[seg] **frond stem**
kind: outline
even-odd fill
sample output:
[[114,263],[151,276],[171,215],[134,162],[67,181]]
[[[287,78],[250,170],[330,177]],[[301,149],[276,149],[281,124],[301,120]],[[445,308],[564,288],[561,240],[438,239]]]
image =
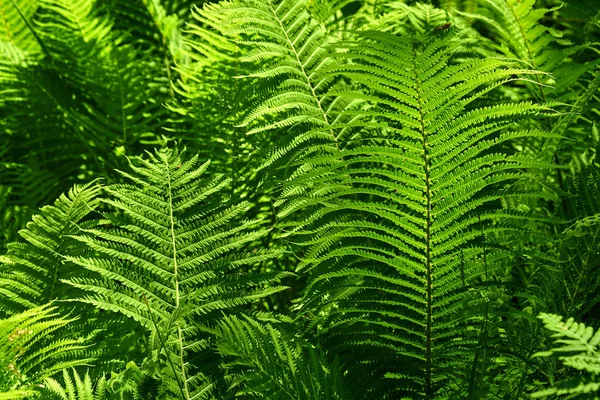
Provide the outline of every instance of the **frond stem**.
[[[173,261],[173,269],[175,285],[175,304],[177,310],[180,306],[180,293],[177,256],[177,248],[175,234],[175,226],[173,208],[173,199],[171,181],[171,176],[168,159],[164,159],[167,178],[168,197],[169,209],[169,218],[171,238]],[[185,367],[183,351],[183,342],[181,328],[177,323],[179,355],[181,367],[181,374],[183,381],[183,388],[181,389],[186,395],[186,399],[190,399]]]
[[413,43],[412,49],[414,74],[415,76],[415,87],[417,92],[419,111],[419,119],[422,138],[425,188],[426,204],[426,229],[425,242],[426,258],[425,262],[426,272],[427,309],[426,313],[425,354],[426,367],[425,386],[425,394],[427,399],[432,399],[434,395],[431,381],[432,373],[432,308],[433,299],[431,249],[432,204],[432,198],[430,172],[430,160],[428,151],[427,134],[425,126],[425,120],[423,108],[423,97],[421,89],[421,84],[416,61],[416,43]]
[[[189,392],[187,396],[184,392],[183,388],[179,383],[179,377],[176,369],[168,353],[168,349],[166,347],[166,343],[160,331],[157,323],[155,319],[146,296],[145,293],[141,293],[148,310],[150,318],[156,330],[158,338],[161,343],[161,346],[165,349],[165,353],[167,357],[167,360],[173,372],[175,380],[176,380],[183,399],[189,399]],[[184,384],[185,382],[185,375],[184,378]]]

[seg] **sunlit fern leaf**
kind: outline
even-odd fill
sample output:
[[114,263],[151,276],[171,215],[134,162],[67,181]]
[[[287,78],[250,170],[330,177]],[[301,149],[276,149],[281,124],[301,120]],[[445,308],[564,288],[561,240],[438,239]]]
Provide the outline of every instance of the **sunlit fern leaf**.
[[534,356],[541,357],[557,356],[565,366],[582,372],[583,375],[555,383],[555,387],[536,392],[531,396],[535,398],[554,396],[569,396],[589,394],[591,399],[592,394],[597,394],[600,389],[600,331],[594,332],[593,328],[586,326],[582,323],[575,322],[573,318],[563,321],[561,316],[543,313],[538,316],[543,322],[546,328],[552,332],[556,347],[544,352],[538,353]]
[[375,18],[364,27],[367,29],[377,30],[401,35],[422,34],[438,29],[454,22],[448,8],[436,8],[431,5],[418,3],[412,6],[402,3],[391,3],[380,5],[382,14],[379,18]]
[[156,399],[156,393],[145,391],[144,384],[145,374],[133,363],[129,363],[124,371],[118,373],[112,372],[100,375],[97,379],[92,378],[89,370],[82,376],[75,368],[71,369],[63,369],[62,376],[58,376],[46,378],[36,391],[42,397],[34,397],[46,400],[151,400]]
[[323,26],[313,19],[307,11],[305,1],[285,0],[281,1],[261,0],[243,0],[206,5],[203,9],[197,9],[195,17],[215,31],[239,43],[243,53],[242,61],[258,63],[259,67],[246,76],[262,79],[266,84],[259,86],[259,101],[247,114],[241,124],[249,134],[271,131],[283,132],[282,137],[274,137],[279,144],[278,150],[271,153],[264,164],[268,165],[298,147],[302,143],[317,142],[335,146],[338,142],[337,133],[330,128],[334,122],[329,114],[334,110],[344,109],[349,106],[334,97],[325,95],[337,84],[324,72],[329,64],[328,53],[324,46],[336,38],[329,36]]
[[22,50],[31,53],[37,53],[40,49],[39,44],[33,34],[30,25],[33,17],[39,5],[39,0],[2,0],[0,3],[0,42],[5,42],[10,43]]
[[78,32],[85,42],[90,42],[106,36],[111,28],[111,23],[108,19],[94,16],[94,1],[90,0],[40,0],[40,5],[46,13],[42,13],[40,17],[36,22],[39,27],[44,27],[46,23],[53,23],[52,20],[47,19],[51,14],[56,13],[61,17],[60,24],[55,25],[54,28],[58,28],[57,31],[61,29]]
[[220,321],[217,334],[218,339],[217,348],[220,354],[225,357],[224,364],[226,373],[231,382],[231,389],[236,395],[251,398],[261,398],[299,400],[339,400],[349,398],[343,380],[342,370],[337,362],[330,362],[322,349],[316,348],[294,337],[286,328],[295,328],[262,323],[247,317],[236,317],[232,316]]
[[62,284],[60,280],[78,274],[73,264],[63,263],[63,255],[68,254],[76,254],[76,249],[82,245],[69,236],[80,232],[79,224],[87,225],[84,221],[88,215],[98,204],[97,198],[99,186],[93,183],[74,188],[56,200],[54,204],[43,207],[38,214],[34,216],[25,229],[18,232],[25,241],[9,243],[6,257],[9,262],[0,265],[0,312],[9,314],[44,304],[52,300],[69,298],[73,288],[69,285]]
[[51,377],[45,379],[40,390],[42,398],[47,400],[147,400],[152,397],[144,397],[138,389],[140,385],[139,381],[143,376],[142,372],[134,366],[128,366],[126,370],[120,373],[111,373],[109,377],[105,374],[101,375],[98,379],[94,380],[90,375],[88,370],[83,376],[78,373],[76,369],[69,370],[65,369],[62,372],[62,379]]
[[151,332],[163,377],[163,390],[187,399],[208,397],[210,383],[201,371],[201,365],[194,366],[185,360],[206,348],[208,337],[200,332],[204,324],[228,311],[286,289],[276,284],[277,280],[290,274],[273,270],[263,273],[254,272],[253,267],[282,253],[262,250],[258,240],[268,233],[264,230],[255,230],[256,221],[242,219],[248,203],[225,206],[219,193],[229,183],[219,177],[206,178],[204,174],[210,163],[199,164],[198,156],[187,159],[176,150],[163,149],[131,163],[131,172],[121,172],[130,183],[108,186],[104,202],[116,211],[106,216],[105,226],[94,229],[84,229],[85,235],[75,237],[93,252],[88,257],[68,257],[69,260],[93,273],[90,277],[76,277],[66,282],[87,292],[80,300],[100,308],[118,312],[139,322]]
[[5,392],[0,392],[0,400],[15,400],[30,399],[31,397],[36,395],[36,391],[32,389],[28,389],[30,390],[12,390]]
[[88,365],[94,360],[87,356],[83,350],[88,348],[80,338],[59,338],[55,337],[66,325],[75,320],[59,316],[56,311],[56,306],[45,305],[34,308],[0,321],[0,366],[2,370],[0,377],[0,391],[20,389],[22,390],[33,389],[45,379],[65,368],[69,368],[81,365]]
[[182,48],[178,46],[182,39],[180,30],[185,22],[189,22],[191,13],[190,9],[192,5],[188,7],[184,4],[176,4],[185,2],[189,0],[179,1],[139,0],[106,0],[97,5],[99,10],[109,15],[114,21],[115,29],[126,34],[131,44],[139,50],[144,50],[152,52],[165,58],[161,59],[161,64],[165,67],[172,68],[174,61],[180,60]]
[[281,200],[280,219],[297,213],[302,222],[291,221],[285,233],[293,243],[305,246],[300,267],[308,276],[306,291],[298,311],[312,315],[312,324],[330,348],[356,355],[358,351],[376,370],[398,381],[392,385],[398,396],[433,398],[447,379],[457,380],[477,340],[469,334],[472,317],[461,312],[469,288],[477,288],[486,277],[504,273],[485,260],[495,256],[482,257],[487,240],[520,231],[521,220],[531,220],[537,217],[503,209],[500,199],[523,195],[546,196],[542,191],[532,192],[537,180],[535,170],[552,166],[511,152],[504,144],[522,137],[552,138],[551,132],[518,129],[514,122],[528,116],[554,114],[547,106],[526,102],[476,106],[490,90],[529,71],[504,67],[506,62],[492,59],[453,60],[458,45],[450,30],[414,38],[402,38],[379,32],[361,33],[355,41],[343,42],[337,56],[350,60],[332,71],[355,83],[356,90],[338,95],[362,98],[374,106],[353,122],[370,132],[335,154],[297,159],[290,164],[298,168],[288,181]]

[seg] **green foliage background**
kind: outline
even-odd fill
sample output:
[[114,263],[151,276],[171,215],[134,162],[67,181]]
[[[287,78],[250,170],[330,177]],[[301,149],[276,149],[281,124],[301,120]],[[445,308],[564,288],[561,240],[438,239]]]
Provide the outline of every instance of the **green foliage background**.
[[120,400],[129,399],[465,399],[600,398],[600,334],[591,327],[600,325],[600,135],[598,131],[600,71],[600,2],[593,0],[441,0],[428,2],[363,0],[0,0],[0,399]]

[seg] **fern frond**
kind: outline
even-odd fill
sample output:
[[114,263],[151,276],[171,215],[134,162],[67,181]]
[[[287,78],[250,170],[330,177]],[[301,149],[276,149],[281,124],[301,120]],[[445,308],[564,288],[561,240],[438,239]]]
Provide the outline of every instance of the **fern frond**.
[[[346,41],[336,56],[349,60],[332,71],[356,83],[357,90],[346,94],[374,104],[370,112],[356,116],[355,123],[370,133],[363,139],[350,144],[337,154],[309,156],[290,163],[297,171],[289,178],[280,203],[280,218],[298,214],[300,222],[290,221],[285,232],[295,243],[306,247],[300,268],[309,278],[303,301],[298,307],[299,312],[314,314],[312,324],[335,350],[371,352],[370,361],[388,377],[399,380],[395,387],[401,395],[433,397],[446,379],[461,379],[455,376],[476,341],[469,327],[476,319],[461,311],[468,298],[468,291],[497,273],[487,261],[493,258],[485,243],[493,238],[518,232],[522,214],[502,209],[500,198],[526,195],[536,180],[535,174],[527,171],[552,167],[521,155],[507,153],[503,143],[521,137],[553,137],[550,132],[517,129],[515,120],[529,116],[553,114],[549,106],[526,102],[476,106],[491,90],[518,75],[536,72],[514,68],[503,68],[505,62],[491,59],[453,60],[457,45],[452,32],[440,32],[415,38],[401,38],[381,32],[367,32],[359,35],[356,41]],[[414,367],[406,371],[401,365],[408,363]],[[394,361],[389,361],[389,353],[395,353]],[[373,124],[371,118],[378,118],[379,125]]]
[[32,22],[33,16],[36,12],[40,3],[36,0],[3,0],[0,3],[0,42],[9,43],[22,50],[31,53],[39,52],[41,47],[32,33],[30,25]]
[[88,364],[94,360],[83,355],[83,350],[87,347],[81,339],[74,338],[68,339],[57,339],[54,335],[75,319],[62,317],[57,314],[55,306],[42,305],[0,321],[0,366],[3,372],[0,376],[0,391],[33,389],[33,385],[41,383],[44,379],[63,369]]
[[85,268],[92,273],[89,277],[76,277],[65,281],[88,293],[79,300],[100,308],[118,312],[137,321],[153,333],[154,347],[159,354],[164,351],[171,381],[166,382],[185,398],[194,398],[201,382],[207,379],[203,376],[198,376],[186,361],[187,353],[207,347],[199,330],[203,321],[207,321],[230,309],[241,306],[285,289],[274,282],[290,274],[276,271],[261,273],[252,272],[252,267],[281,253],[257,249],[257,240],[267,234],[265,230],[253,230],[256,221],[241,219],[249,204],[243,203],[227,207],[221,203],[218,192],[228,185],[227,180],[203,178],[209,163],[200,165],[197,156],[190,159],[183,158],[178,151],[163,149],[130,165],[132,172],[122,172],[123,176],[132,183],[108,186],[105,203],[114,209],[114,213],[106,216],[106,225],[95,229],[84,229],[85,235],[75,237],[93,252],[89,257],[66,257],[72,262]]
[[541,357],[547,357],[551,355],[558,355],[563,364],[588,374],[588,376],[580,379],[575,378],[570,381],[562,382],[555,387],[537,392],[531,396],[535,398],[556,395],[573,395],[589,393],[597,393],[600,389],[600,331],[596,332],[582,323],[577,323],[573,318],[563,321],[561,316],[543,313],[538,316],[549,331],[553,332],[552,336],[559,347],[552,348],[551,350],[538,353],[534,356]]
[[[574,82],[593,67],[596,63],[575,63],[570,56],[577,50],[575,46],[570,47],[558,44],[562,42],[551,34],[559,35],[541,23],[541,18],[561,7],[546,8],[536,8],[536,0],[486,0],[482,5],[480,14],[464,14],[470,18],[474,18],[484,23],[492,33],[497,42],[496,51],[503,56],[512,59],[520,60],[525,67],[547,72],[547,75],[535,75],[534,80],[539,84],[527,84],[530,94],[539,101],[547,101],[552,98],[560,98],[566,101],[570,92],[566,88],[575,86],[568,84]],[[557,88],[551,87],[556,83]]]
[[267,165],[302,144],[311,141],[330,143],[334,145],[338,142],[337,133],[330,128],[333,122],[330,112],[348,106],[325,96],[335,84],[324,72],[329,64],[325,45],[335,39],[328,36],[325,28],[311,17],[304,1],[290,1],[252,0],[212,4],[196,10],[195,18],[222,35],[239,43],[243,54],[242,61],[257,63],[257,67],[245,76],[273,83],[264,86],[266,90],[259,92],[260,100],[246,115],[241,124],[250,135],[270,131],[293,131],[294,135],[286,135],[278,152],[273,152],[268,160]]
[[62,372],[62,380],[60,381],[51,377],[45,379],[40,391],[44,399],[53,400],[119,400],[123,399],[140,400],[145,399],[140,390],[142,373],[136,367],[128,366],[126,370],[119,374],[111,373],[110,378],[104,374],[94,381],[88,371],[82,377],[75,368],[70,371],[65,368]]
[[76,186],[56,200],[54,204],[43,207],[38,215],[34,216],[24,229],[18,232],[25,242],[9,243],[6,256],[7,262],[0,266],[0,311],[9,314],[44,304],[52,300],[68,298],[72,286],[61,284],[60,279],[65,279],[78,274],[73,264],[64,263],[63,258],[66,254],[75,255],[80,243],[69,236],[79,232],[79,226],[98,204],[99,184],[93,183],[82,186]]

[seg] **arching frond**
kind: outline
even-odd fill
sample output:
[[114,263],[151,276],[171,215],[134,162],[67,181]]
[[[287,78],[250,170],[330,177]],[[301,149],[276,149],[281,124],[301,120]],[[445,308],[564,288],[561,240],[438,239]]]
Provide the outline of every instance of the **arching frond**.
[[13,316],[7,319],[0,320],[0,365],[2,372],[0,376],[0,392],[12,390],[16,390],[25,393],[36,389],[38,384],[62,369],[88,364],[94,360],[86,357],[82,350],[87,347],[83,341],[77,338],[63,339],[56,339],[54,335],[75,319],[62,317],[57,314],[55,306],[43,305]]
[[43,207],[19,234],[25,241],[9,243],[5,263],[0,263],[0,312],[10,314],[47,303],[53,300],[70,298],[68,294],[72,287],[61,283],[60,279],[65,279],[78,274],[78,269],[72,264],[62,262],[66,254],[74,255],[81,245],[69,236],[79,232],[79,226],[98,204],[99,185],[92,183],[74,188],[56,200],[54,204]]

